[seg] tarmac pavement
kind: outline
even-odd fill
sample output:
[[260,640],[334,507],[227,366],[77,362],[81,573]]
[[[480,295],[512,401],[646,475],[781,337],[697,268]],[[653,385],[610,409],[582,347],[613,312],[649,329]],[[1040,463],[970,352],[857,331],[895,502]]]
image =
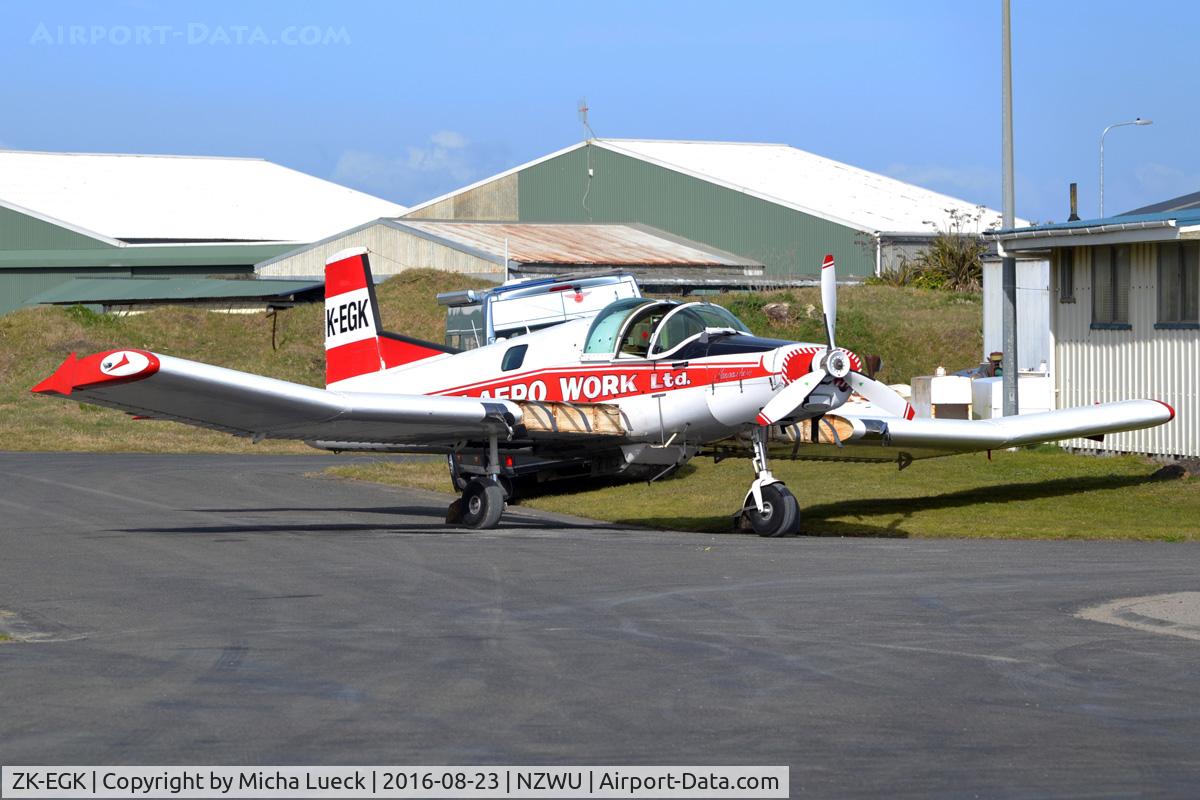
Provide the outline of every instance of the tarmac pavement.
[[1079,610],[1111,601],[1200,589],[1200,548],[1192,544],[968,540],[788,539],[628,530],[514,508],[495,532],[468,533],[443,526],[446,496],[305,475],[346,458],[202,455],[0,454],[0,627],[15,638],[0,645],[0,764],[790,764],[792,794],[822,797],[1106,796],[1200,794],[1200,641],[1077,617]]

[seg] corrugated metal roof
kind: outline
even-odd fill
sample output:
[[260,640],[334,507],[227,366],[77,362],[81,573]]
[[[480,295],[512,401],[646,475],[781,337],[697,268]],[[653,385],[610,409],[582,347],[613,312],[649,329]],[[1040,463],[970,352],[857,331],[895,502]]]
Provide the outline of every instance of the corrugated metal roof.
[[252,280],[228,280],[205,278],[76,278],[30,298],[29,304],[105,304],[130,302],[207,300],[245,298],[263,299],[284,297],[323,287],[322,282],[260,279]]
[[1101,218],[1085,219],[1066,222],[1027,226],[1018,226],[1011,229],[1000,230],[990,235],[1000,239],[1044,233],[1050,235],[1057,231],[1063,231],[1139,226],[1149,227],[1158,224],[1165,225],[1171,223],[1178,227],[1192,226],[1200,224],[1200,208],[1137,214],[1130,213]]
[[506,239],[510,263],[523,264],[553,264],[618,266],[661,265],[763,267],[757,262],[639,224],[575,224],[433,221],[402,219],[387,223],[459,249],[470,249],[498,263],[503,263]]
[[[980,209],[978,205],[782,144],[609,139],[593,141],[597,146],[710,180],[855,229],[893,233],[927,233],[950,226],[950,211],[973,217]],[[985,207],[978,226],[980,231],[1001,220],[1000,212]]]
[[121,240],[310,242],[373,219],[405,213],[405,207],[261,159],[118,154],[54,153],[0,150],[0,204],[111,243]]

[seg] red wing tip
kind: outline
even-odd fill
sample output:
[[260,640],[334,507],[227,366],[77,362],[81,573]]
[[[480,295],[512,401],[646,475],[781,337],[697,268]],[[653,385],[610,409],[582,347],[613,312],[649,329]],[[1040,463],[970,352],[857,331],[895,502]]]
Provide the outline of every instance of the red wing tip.
[[75,352],[71,352],[68,356],[55,370],[52,374],[31,388],[31,392],[41,394],[54,394],[69,395],[74,387],[74,367],[77,361],[77,356]]
[[822,265],[822,269],[833,267],[835,262],[834,257],[831,253],[824,256]]
[[106,351],[81,358],[72,352],[50,376],[31,388],[32,393],[70,395],[73,391],[103,383],[122,383],[147,377],[157,372],[160,364],[157,356],[149,351],[128,349]]
[[1164,401],[1158,400],[1153,400],[1165,407],[1168,411],[1170,415],[1168,421],[1170,421],[1174,419],[1176,415],[1175,409],[1169,404]]

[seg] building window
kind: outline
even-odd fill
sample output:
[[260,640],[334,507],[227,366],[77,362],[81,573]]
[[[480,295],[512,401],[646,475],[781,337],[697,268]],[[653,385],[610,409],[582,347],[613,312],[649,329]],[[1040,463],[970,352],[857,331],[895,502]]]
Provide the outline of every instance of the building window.
[[1156,327],[1162,328],[1181,327],[1200,327],[1200,243],[1161,243],[1158,248],[1158,323]]
[[1058,299],[1060,303],[1075,303],[1074,288],[1074,248],[1063,248],[1057,250],[1058,284]]
[[1126,245],[1093,247],[1092,282],[1093,328],[1130,329],[1129,318],[1130,263],[1130,248]]

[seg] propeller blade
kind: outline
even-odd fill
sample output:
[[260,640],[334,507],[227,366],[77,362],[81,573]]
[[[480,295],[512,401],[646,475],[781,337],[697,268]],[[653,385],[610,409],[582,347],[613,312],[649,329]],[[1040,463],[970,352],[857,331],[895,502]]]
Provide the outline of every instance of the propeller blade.
[[835,335],[837,312],[836,272],[834,256],[828,253],[824,258],[821,270],[821,294],[822,308],[825,320],[828,346],[831,351],[835,348]]
[[911,419],[916,415],[910,404],[896,392],[885,384],[857,372],[851,371],[845,379],[855,391],[861,395],[874,405],[898,417],[906,419]]
[[763,408],[756,419],[760,425],[770,425],[787,416],[800,406],[811,392],[826,376],[824,370],[817,370],[807,374],[787,385],[773,397]]

